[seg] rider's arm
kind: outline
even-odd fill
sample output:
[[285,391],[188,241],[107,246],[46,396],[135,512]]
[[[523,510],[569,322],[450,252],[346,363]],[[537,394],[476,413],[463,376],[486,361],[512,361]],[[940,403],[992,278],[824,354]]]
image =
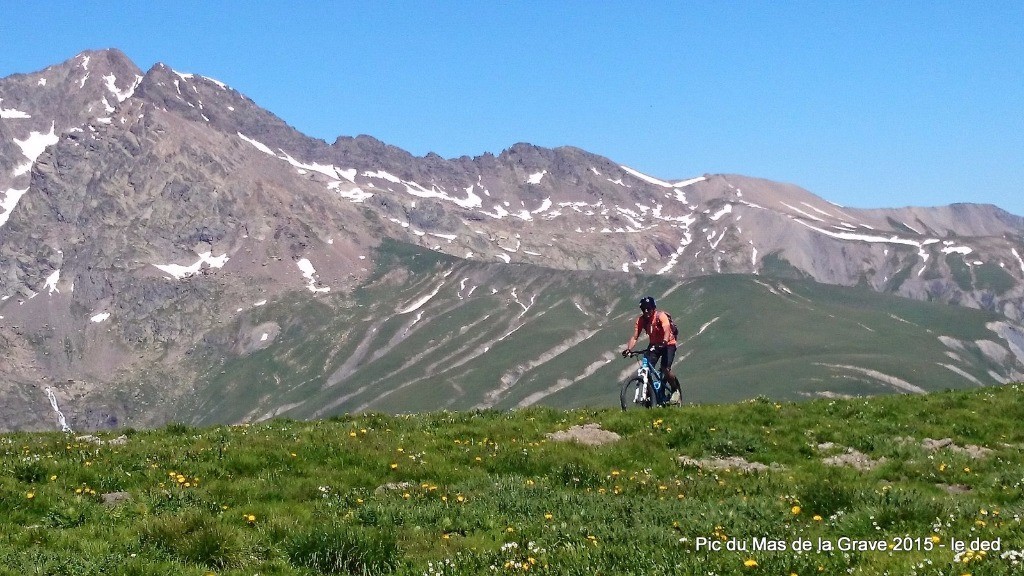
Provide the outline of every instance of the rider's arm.
[[629,339],[626,346],[626,350],[631,350],[636,343],[639,337],[642,330],[641,324],[639,318],[636,322],[636,324],[633,336]]

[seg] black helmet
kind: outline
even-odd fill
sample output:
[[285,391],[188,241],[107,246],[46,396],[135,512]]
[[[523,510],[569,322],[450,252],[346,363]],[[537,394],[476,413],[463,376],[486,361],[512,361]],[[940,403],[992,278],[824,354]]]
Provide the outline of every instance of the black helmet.
[[655,299],[651,296],[646,296],[640,300],[639,304],[641,311],[648,311],[656,309],[656,304]]

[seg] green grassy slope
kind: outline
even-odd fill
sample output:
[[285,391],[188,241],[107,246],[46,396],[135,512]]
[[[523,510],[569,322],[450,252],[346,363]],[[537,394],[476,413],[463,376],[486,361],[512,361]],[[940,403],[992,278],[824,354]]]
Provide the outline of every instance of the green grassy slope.
[[[0,574],[125,575],[375,574],[430,575],[526,574],[828,574],[1017,575],[1024,557],[1024,428],[1024,388],[1015,385],[921,395],[779,403],[762,399],[729,405],[706,405],[627,412],[609,409],[436,412],[402,416],[362,414],[315,421],[273,420],[253,425],[194,428],[182,425],[81,438],[56,433],[0,435]],[[548,434],[591,423],[619,435],[619,440],[596,447],[553,441]],[[865,470],[827,464],[826,458],[851,454],[854,450],[874,466]],[[847,539],[890,547],[887,551],[842,551]],[[732,458],[730,469],[713,469],[716,460]],[[948,439],[952,443],[929,449],[928,439]],[[796,540],[811,542],[811,550],[793,551]],[[983,543],[999,550],[969,552]],[[761,471],[742,471],[749,464],[764,465]],[[121,500],[104,504],[116,492]]]
[[[306,418],[361,411],[408,412],[440,409],[505,408],[547,405],[561,408],[616,406],[619,385],[634,365],[615,355],[629,336],[638,298],[650,293],[673,315],[681,329],[677,366],[687,402],[731,401],[763,395],[781,400],[822,395],[858,395],[969,387],[997,382],[989,373],[1009,374],[1014,364],[1001,365],[980,353],[976,340],[999,340],[985,325],[998,317],[981,311],[908,300],[863,289],[826,286],[803,280],[727,275],[680,281],[655,276],[570,272],[523,266],[490,265],[462,260],[397,243],[386,243],[378,259],[378,274],[352,295],[311,298],[305,295],[266,304],[224,331],[224,342],[245,323],[278,322],[282,332],[268,348],[242,356],[215,345],[198,361],[206,367],[198,390],[179,411],[178,419],[199,424],[230,423],[276,415]],[[939,337],[961,342],[955,353]]]

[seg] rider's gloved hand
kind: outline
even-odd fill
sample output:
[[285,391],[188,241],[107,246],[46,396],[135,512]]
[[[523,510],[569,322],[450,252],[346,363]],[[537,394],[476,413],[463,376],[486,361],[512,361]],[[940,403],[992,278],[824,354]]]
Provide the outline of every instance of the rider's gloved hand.
[[621,353],[622,357],[624,358],[628,356],[630,351],[628,350],[630,349],[623,349]]

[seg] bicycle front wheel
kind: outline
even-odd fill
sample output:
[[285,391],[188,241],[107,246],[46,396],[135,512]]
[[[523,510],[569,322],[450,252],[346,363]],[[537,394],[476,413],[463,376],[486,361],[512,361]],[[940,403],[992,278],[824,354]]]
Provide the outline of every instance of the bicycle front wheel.
[[626,381],[622,388],[620,395],[620,404],[623,411],[633,408],[651,408],[653,403],[654,393],[653,387],[646,383],[639,376],[635,376]]

